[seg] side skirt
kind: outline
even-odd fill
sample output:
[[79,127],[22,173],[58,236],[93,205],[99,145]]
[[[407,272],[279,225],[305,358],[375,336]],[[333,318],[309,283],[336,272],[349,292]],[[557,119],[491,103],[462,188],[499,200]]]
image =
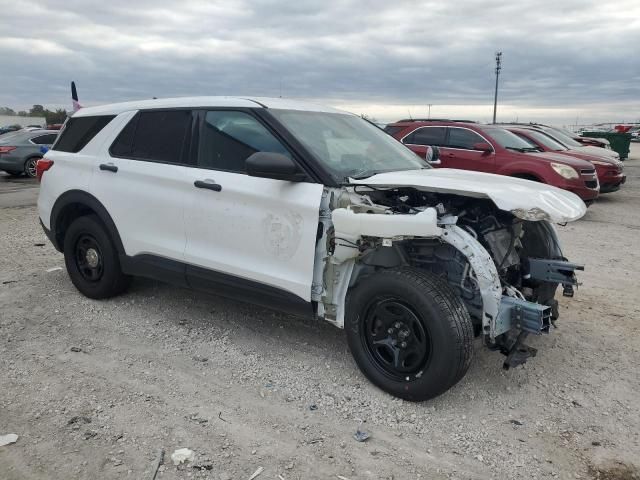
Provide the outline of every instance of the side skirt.
[[123,272],[129,275],[145,277],[182,287],[231,298],[275,310],[306,317],[314,316],[315,310],[313,303],[305,301],[289,292],[253,281],[215,271],[152,255],[144,255],[132,256],[120,255],[120,261]]

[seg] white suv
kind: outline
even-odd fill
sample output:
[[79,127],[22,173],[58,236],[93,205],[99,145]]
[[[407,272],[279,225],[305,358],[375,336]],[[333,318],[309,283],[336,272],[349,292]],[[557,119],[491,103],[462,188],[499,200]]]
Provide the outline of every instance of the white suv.
[[577,266],[564,259],[551,222],[562,223],[578,219],[585,213],[584,203],[572,193],[525,180],[451,169],[437,169],[373,125],[358,116],[311,104],[281,99],[206,97],[140,101],[81,109],[68,120],[56,143],[37,166],[42,183],[38,203],[39,218],[53,245],[63,253],[70,278],[81,294],[98,300],[122,293],[136,274],[325,320],[346,330],[349,347],[360,369],[373,383],[393,395],[414,401],[428,399],[446,391],[464,376],[471,362],[474,335],[506,355],[505,368],[521,364],[536,351],[522,343],[527,334],[547,333],[557,314],[556,287],[562,283],[565,295],[572,295]]

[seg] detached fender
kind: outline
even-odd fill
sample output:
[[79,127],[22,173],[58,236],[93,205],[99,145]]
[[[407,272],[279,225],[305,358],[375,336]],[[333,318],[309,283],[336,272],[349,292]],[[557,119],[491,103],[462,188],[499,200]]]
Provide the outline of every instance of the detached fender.
[[98,199],[85,191],[77,190],[69,190],[58,197],[51,211],[50,220],[50,228],[54,246],[58,251],[62,251],[64,240],[64,232],[69,223],[70,219],[83,215],[94,213],[98,216],[107,229],[112,239],[119,254],[126,254],[116,226],[108,212]]

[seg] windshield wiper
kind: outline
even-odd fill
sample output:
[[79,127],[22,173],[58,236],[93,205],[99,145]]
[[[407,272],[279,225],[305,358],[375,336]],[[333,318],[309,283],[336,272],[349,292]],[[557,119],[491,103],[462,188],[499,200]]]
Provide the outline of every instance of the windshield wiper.
[[506,149],[511,150],[517,151],[522,153],[533,152],[537,152],[542,151],[535,147],[505,147]]

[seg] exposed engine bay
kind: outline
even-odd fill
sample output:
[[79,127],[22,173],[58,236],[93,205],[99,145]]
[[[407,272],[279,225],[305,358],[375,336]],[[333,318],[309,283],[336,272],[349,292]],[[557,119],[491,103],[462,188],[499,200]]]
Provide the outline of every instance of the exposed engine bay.
[[521,213],[500,210],[490,199],[424,191],[411,187],[383,187],[368,185],[356,185],[340,188],[325,188],[321,205],[312,299],[317,302],[317,315],[340,327],[344,326],[346,292],[363,277],[383,268],[409,266],[429,271],[447,283],[463,301],[472,319],[476,335],[481,335],[488,347],[506,354],[505,369],[521,364],[537,352],[523,343],[528,334],[547,334],[558,316],[558,305],[555,295],[558,285],[562,285],[564,296],[572,296],[577,282],[574,272],[584,267],[569,262],[563,256],[554,228],[547,220],[524,217]]

